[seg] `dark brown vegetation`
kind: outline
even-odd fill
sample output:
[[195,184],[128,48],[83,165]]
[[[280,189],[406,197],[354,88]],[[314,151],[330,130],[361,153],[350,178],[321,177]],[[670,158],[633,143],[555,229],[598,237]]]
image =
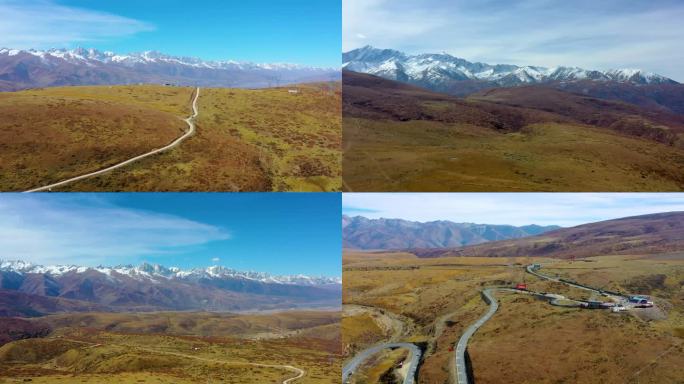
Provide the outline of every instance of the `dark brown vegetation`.
[[51,331],[51,328],[45,323],[44,323],[17,318],[8,318],[0,317],[0,346],[15,340],[43,337],[48,335]]

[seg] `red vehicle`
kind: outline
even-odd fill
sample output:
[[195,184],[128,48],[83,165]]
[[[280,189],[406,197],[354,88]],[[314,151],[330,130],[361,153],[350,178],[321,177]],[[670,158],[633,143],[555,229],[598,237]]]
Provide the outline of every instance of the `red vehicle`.
[[527,284],[523,283],[518,283],[515,287],[515,289],[522,290],[527,290]]

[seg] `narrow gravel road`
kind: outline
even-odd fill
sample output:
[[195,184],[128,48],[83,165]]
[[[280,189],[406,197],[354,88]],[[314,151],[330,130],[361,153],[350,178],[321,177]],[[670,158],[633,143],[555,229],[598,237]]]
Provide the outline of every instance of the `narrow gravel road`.
[[32,189],[24,192],[33,192],[48,191],[53,188],[65,185],[77,181],[103,174],[145,158],[171,149],[177,146],[195,132],[195,125],[194,121],[197,115],[198,115],[197,102],[199,94],[199,88],[197,86],[192,104],[193,114],[184,120],[188,125],[188,130],[182,135],[169,144],[165,146],[137,156],[103,169],[71,178],[66,180]]

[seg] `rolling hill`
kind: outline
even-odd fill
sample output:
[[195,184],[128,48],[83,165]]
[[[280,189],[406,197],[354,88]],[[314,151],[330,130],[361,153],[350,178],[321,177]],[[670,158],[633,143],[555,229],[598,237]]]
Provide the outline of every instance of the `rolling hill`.
[[412,250],[411,252],[421,257],[472,256],[499,257],[510,257],[525,256],[563,258],[626,254],[647,254],[677,252],[684,252],[684,212],[669,212],[630,217],[585,224],[570,228],[563,228],[538,235],[519,239],[499,241],[466,247],[453,248]]
[[435,221],[423,223],[398,219],[370,219],[360,216],[350,217],[345,215],[342,219],[343,235],[343,247],[353,249],[394,249],[417,248],[439,248],[471,245],[500,240],[525,237],[539,234],[559,228],[558,226],[543,226],[531,225],[518,227],[507,225],[494,225],[467,223],[457,223],[449,221]]
[[465,99],[366,74],[344,71],[343,76],[343,179],[347,191],[668,191],[678,191],[684,189],[684,121],[680,115],[662,109],[597,98],[556,89],[546,85],[524,86],[483,91]]

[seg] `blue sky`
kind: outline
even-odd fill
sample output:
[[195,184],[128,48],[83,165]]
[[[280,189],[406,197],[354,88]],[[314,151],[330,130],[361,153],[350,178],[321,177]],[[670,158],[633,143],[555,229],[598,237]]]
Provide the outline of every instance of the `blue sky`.
[[530,224],[572,226],[586,223],[651,213],[674,211],[684,211],[684,193],[432,193],[428,194],[414,193],[345,193],[343,197],[343,213],[352,216],[360,215],[370,218],[398,218],[422,222],[440,220],[486,224],[498,224],[525,225]]
[[137,264],[144,261],[185,268],[221,265],[240,270],[250,270],[281,274],[299,274],[341,276],[341,260],[340,193],[197,193],[27,194],[7,194],[0,194],[0,259],[17,259],[45,264],[72,264],[92,266],[102,265]]
[[550,67],[562,65],[601,70],[613,68],[641,68],[684,82],[684,51],[682,43],[684,36],[684,2],[680,0],[578,0],[574,1],[554,0],[433,0],[411,1],[377,0],[343,0],[343,50],[346,51],[366,45],[396,49],[411,53],[432,53],[444,51],[461,58],[495,64],[537,65]]
[[71,48],[79,46],[123,53],[154,50],[173,55],[198,57],[209,60],[224,60],[228,59],[261,62],[283,62],[330,67],[340,67],[341,27],[341,0],[253,0],[247,1],[225,0],[97,0],[0,0],[0,14],[3,20],[0,26],[0,47],[17,48]]

